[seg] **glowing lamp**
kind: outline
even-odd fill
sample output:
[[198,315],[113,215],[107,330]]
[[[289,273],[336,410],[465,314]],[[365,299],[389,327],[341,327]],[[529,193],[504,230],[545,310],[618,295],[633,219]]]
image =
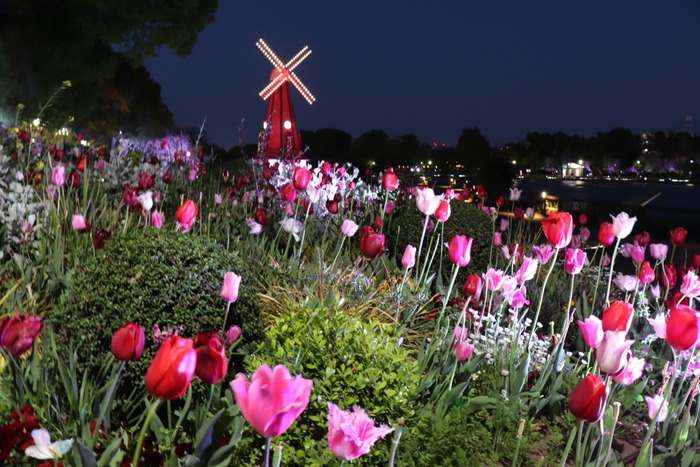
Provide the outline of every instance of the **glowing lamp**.
[[291,121],[287,120],[283,123],[284,129],[289,130],[292,128],[292,124]]

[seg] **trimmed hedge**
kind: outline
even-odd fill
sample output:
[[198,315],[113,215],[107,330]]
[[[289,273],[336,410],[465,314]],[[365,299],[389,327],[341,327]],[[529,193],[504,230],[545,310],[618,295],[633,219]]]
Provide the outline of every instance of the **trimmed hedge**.
[[227,305],[219,294],[225,272],[232,270],[243,277],[238,300],[232,304],[226,327],[238,323],[243,330],[243,343],[259,343],[265,335],[258,302],[251,288],[249,269],[240,257],[222,248],[209,239],[168,230],[158,230],[148,228],[117,236],[101,250],[86,256],[78,268],[71,289],[62,296],[49,319],[59,335],[78,344],[88,368],[96,370],[108,354],[113,333],[127,322],[135,321],[144,328],[147,338],[143,357],[126,366],[122,386],[129,392],[135,383],[140,385],[156,350],[153,340],[153,325],[158,324],[161,331],[182,326],[180,336],[193,337],[198,330],[221,329]]

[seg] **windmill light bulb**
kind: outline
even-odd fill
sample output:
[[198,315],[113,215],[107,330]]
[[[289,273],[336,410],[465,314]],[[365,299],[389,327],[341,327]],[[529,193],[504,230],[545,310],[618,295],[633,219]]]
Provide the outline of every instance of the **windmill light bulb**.
[[283,125],[286,130],[290,130],[291,129],[292,125],[291,121],[287,120],[286,120]]

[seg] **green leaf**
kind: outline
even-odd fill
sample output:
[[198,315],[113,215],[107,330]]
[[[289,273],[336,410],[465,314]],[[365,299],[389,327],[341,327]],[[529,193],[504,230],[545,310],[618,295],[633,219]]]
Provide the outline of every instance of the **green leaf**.
[[83,467],[98,467],[94,454],[91,450],[80,441],[78,440],[74,443],[77,447],[80,454],[80,457],[83,463]]
[[113,459],[117,454],[120,450],[122,443],[122,436],[120,436],[111,442],[102,454],[98,462],[98,467],[106,467],[112,464]]
[[212,443],[212,439],[214,428],[216,423],[223,413],[225,409],[222,409],[213,416],[213,417],[205,421],[199,429],[195,438],[195,456],[202,458],[205,451]]

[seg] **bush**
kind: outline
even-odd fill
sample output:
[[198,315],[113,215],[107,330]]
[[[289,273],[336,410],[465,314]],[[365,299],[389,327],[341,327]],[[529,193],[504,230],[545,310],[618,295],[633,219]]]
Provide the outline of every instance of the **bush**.
[[[471,204],[457,200],[451,200],[451,216],[444,224],[444,238],[443,243],[449,243],[455,235],[465,235],[469,238],[474,238],[471,261],[467,267],[460,269],[455,287],[461,287],[471,273],[480,274],[486,270],[489,260],[489,254],[493,233],[493,225],[489,217],[482,211]],[[414,202],[409,201],[409,205],[399,210],[392,222],[392,234],[387,236],[387,240],[392,244],[388,247],[400,258],[406,246],[410,244],[418,248],[421,238],[425,216],[415,206]],[[452,265],[447,248],[443,248],[442,271],[448,282]],[[422,256],[424,256],[430,242],[430,235],[426,231]],[[433,263],[433,270],[437,273],[439,261],[439,250]],[[435,220],[436,236],[440,231],[440,223]],[[424,261],[421,257],[420,264]]]
[[[367,321],[319,306],[317,309],[301,308],[281,314],[267,333],[267,338],[254,354],[246,358],[246,369],[249,376],[262,364],[273,366],[281,363],[287,365],[293,375],[300,374],[314,382],[310,403],[300,417],[278,441],[284,445],[282,466],[299,466],[338,465],[338,461],[327,448],[327,402],[333,402],[345,411],[357,406],[362,407],[376,422],[390,424],[399,418],[409,419],[414,413],[412,404],[415,400],[418,377],[415,373],[415,361],[410,359],[407,351],[396,344],[391,328],[382,328],[374,321]],[[238,457],[236,465],[254,465],[262,459],[262,439],[256,435],[245,437],[234,455]],[[390,439],[379,440],[368,454],[353,462],[353,465],[387,465],[390,451]]]
[[146,332],[146,347],[142,357],[126,366],[122,385],[129,393],[135,384],[140,384],[156,350],[152,340],[152,326],[157,323],[162,331],[183,326],[180,336],[193,337],[198,330],[221,329],[226,305],[219,294],[225,272],[234,271],[243,277],[238,300],[232,304],[226,325],[238,324],[242,327],[244,343],[259,343],[264,335],[258,302],[250,289],[252,280],[246,273],[248,269],[241,258],[223,249],[210,240],[190,234],[181,234],[171,230],[144,229],[116,237],[93,255],[88,255],[77,269],[72,288],[55,308],[50,319],[59,334],[67,340],[78,344],[89,369],[96,370],[110,351],[110,344],[113,333],[128,321],[140,323]]
[[[428,466],[437,467],[476,467],[512,465],[517,443],[517,434],[520,422],[509,406],[509,402],[502,399],[493,399],[495,406],[491,411],[484,410],[476,411],[469,404],[453,407],[442,421],[436,419],[433,413],[428,411],[423,413],[409,426],[405,428],[397,453],[396,465],[400,467]],[[524,428],[518,455],[518,465],[528,465],[528,456],[535,434],[526,421]]]

